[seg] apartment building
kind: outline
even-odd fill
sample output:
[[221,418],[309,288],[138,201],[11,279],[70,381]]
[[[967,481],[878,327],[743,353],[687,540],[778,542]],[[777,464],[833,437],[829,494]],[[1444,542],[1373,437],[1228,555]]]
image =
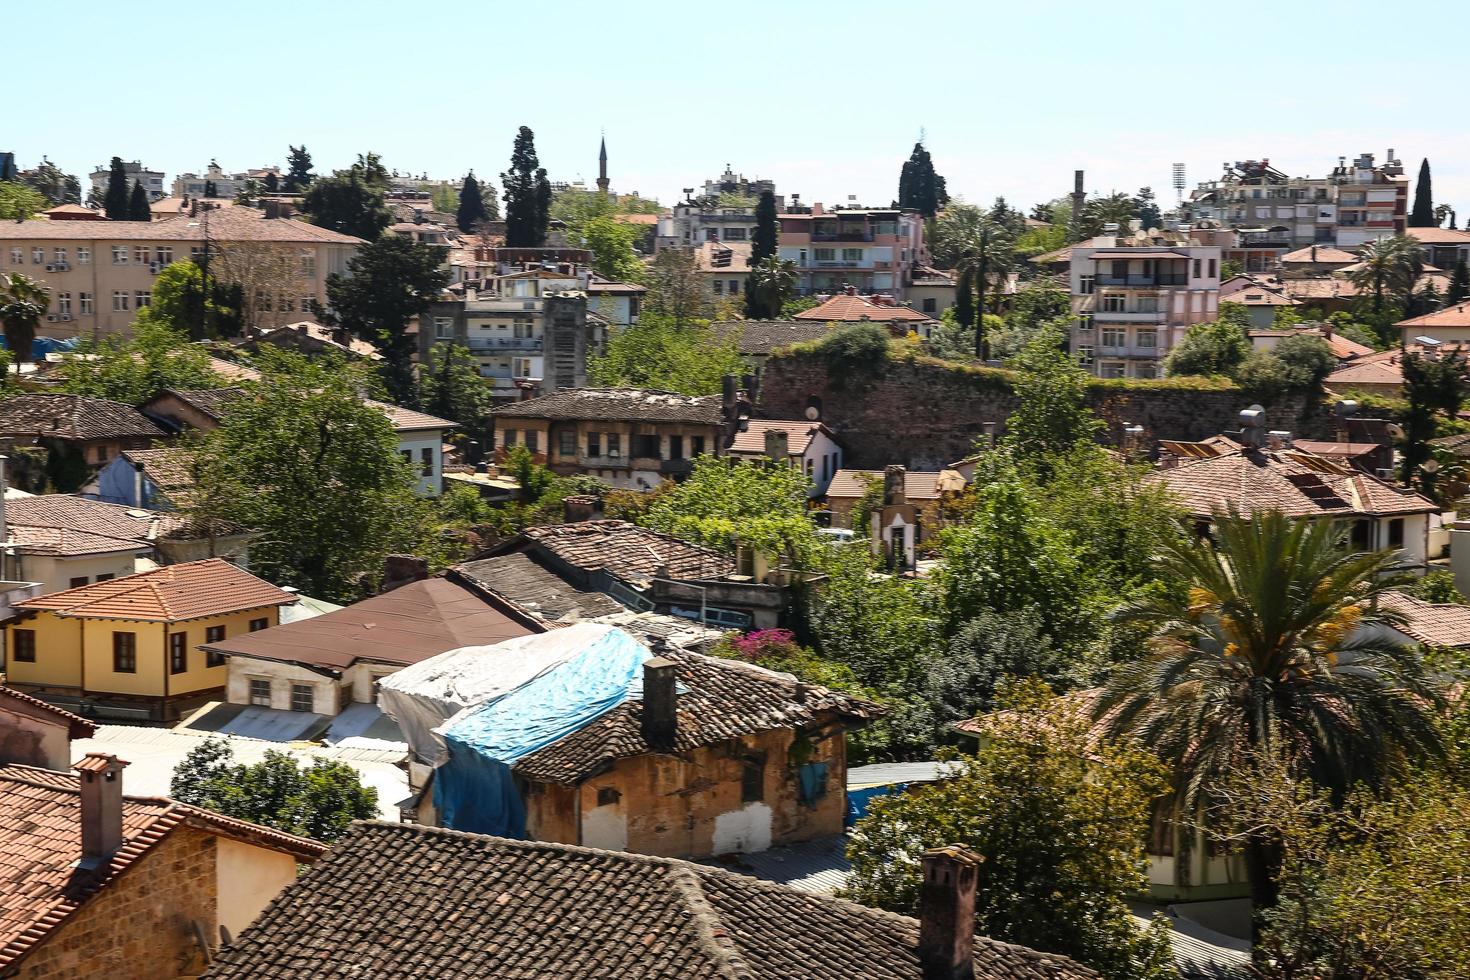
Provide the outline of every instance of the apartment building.
[[[164,172],[149,169],[136,160],[131,162],[124,162],[123,167],[129,191],[135,183],[141,183],[151,201],[165,196]],[[107,191],[111,173],[109,165],[100,165],[89,175],[90,185],[93,192],[100,200]]]
[[[191,172],[178,175],[172,183],[172,196],[179,198],[199,198],[209,196],[217,198],[233,199],[249,180],[253,180],[263,187],[270,174],[274,173],[279,182],[282,176],[279,166],[269,166],[236,173],[227,173],[220,168],[216,161],[211,160],[204,173],[198,174]],[[214,195],[206,195],[208,184],[213,184]]]
[[1141,246],[1109,244],[1072,247],[1069,272],[1073,309],[1077,318],[1072,329],[1072,350],[1084,367],[1101,378],[1156,378],[1162,375],[1162,360],[1191,325],[1213,319],[1217,313],[1222,249],[1214,246]]
[[[756,204],[762,192],[769,191],[775,196],[778,211],[785,206],[785,197],[776,194],[774,181],[735,175],[728,165],[720,177],[705,181],[699,197],[692,196],[693,188],[685,189],[691,196],[673,207],[670,214],[659,218],[655,238],[655,250],[671,247],[694,247],[706,242],[748,242],[753,239],[756,226]],[[750,202],[748,206],[721,203],[722,196],[727,203],[741,197]]]
[[50,307],[38,335],[58,337],[127,334],[138,310],[151,304],[153,281],[171,262],[202,257],[208,241],[211,275],[240,284],[247,292],[246,306],[256,328],[270,329],[300,320],[310,300],[326,303],[326,276],[346,272],[347,261],[363,241],[297,220],[270,217],[254,208],[234,207],[148,222],[34,220],[0,223],[0,274],[21,273],[39,281],[51,291]]
[[929,265],[922,217],[915,211],[892,208],[840,208],[828,211],[818,202],[800,212],[780,214],[779,259],[795,263],[798,274],[797,292],[802,295],[841,292],[850,287],[863,294],[886,293],[902,300],[916,267]]

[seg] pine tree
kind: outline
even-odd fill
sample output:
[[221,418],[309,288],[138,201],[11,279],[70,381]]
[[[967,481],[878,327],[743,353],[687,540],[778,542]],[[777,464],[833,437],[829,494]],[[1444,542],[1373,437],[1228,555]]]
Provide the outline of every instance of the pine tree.
[[279,179],[275,171],[268,171],[264,180],[264,188],[267,193],[276,194],[279,190]]
[[1408,222],[1408,227],[1438,227],[1438,222],[1435,217],[1432,199],[1432,186],[1430,165],[1428,159],[1424,158],[1419,169],[1413,206]]
[[302,147],[288,146],[288,170],[284,183],[285,191],[293,193],[303,193],[316,177],[312,172],[312,162],[311,157],[303,143]]
[[956,321],[960,326],[968,329],[974,325],[974,312],[973,281],[971,275],[968,271],[962,271],[958,277],[956,300],[954,307]]
[[506,226],[506,246],[511,247],[544,247],[549,221],[551,192],[546,170],[540,167],[534,144],[534,134],[529,127],[521,126],[515,140],[510,169],[500,174],[504,190],[504,207]]
[[898,207],[916,210],[925,217],[933,217],[939,209],[948,203],[946,184],[943,178],[935,173],[931,157],[922,142],[918,142],[902,168],[899,186]]
[[1447,301],[1449,305],[1458,305],[1470,297],[1470,268],[1462,256],[1457,263],[1448,288]]
[[120,157],[114,156],[111,160],[107,189],[104,198],[104,211],[109,219],[119,221],[128,220],[129,210],[129,188],[125,168]]
[[146,192],[140,182],[135,182],[130,196],[127,219],[133,221],[151,221],[152,216]]
[[749,265],[753,267],[761,261],[777,254],[778,238],[777,211],[773,191],[766,190],[761,193],[756,210],[756,219],[757,225],[754,231]]
[[479,224],[489,218],[479,184],[472,171],[465,177],[460,193],[456,221],[459,231],[467,233],[473,231]]

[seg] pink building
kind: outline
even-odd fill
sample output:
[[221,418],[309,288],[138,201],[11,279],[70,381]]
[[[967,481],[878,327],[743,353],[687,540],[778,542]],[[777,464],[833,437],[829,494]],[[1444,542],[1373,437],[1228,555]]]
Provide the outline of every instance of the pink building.
[[892,208],[839,208],[827,212],[819,202],[808,211],[780,214],[779,259],[795,263],[799,276],[797,288],[801,295],[842,292],[848,286],[863,294],[886,293],[902,300],[916,266],[928,265],[923,219],[917,212]]

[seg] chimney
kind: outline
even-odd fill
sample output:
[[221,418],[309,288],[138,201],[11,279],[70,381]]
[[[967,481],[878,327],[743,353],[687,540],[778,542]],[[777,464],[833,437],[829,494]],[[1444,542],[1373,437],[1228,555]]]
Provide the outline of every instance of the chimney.
[[660,656],[644,662],[643,689],[642,734],[651,749],[658,752],[673,752],[676,746],[677,734],[677,717],[676,662]]
[[380,594],[388,592],[405,585],[428,579],[428,564],[426,559],[412,555],[400,554],[386,556],[383,579],[380,588]]
[[767,429],[764,434],[764,452],[772,460],[778,463],[787,462],[789,455],[788,444],[788,433],[783,430],[775,429]]
[[594,520],[600,499],[595,495],[587,494],[585,495],[569,495],[563,499],[564,517],[564,523],[575,523]]
[[885,468],[884,475],[884,507],[901,506],[907,504],[906,493],[906,468],[901,465],[890,465]]
[[920,932],[918,952],[923,980],[974,980],[973,953],[975,901],[979,866],[983,858],[959,844],[926,851],[922,858],[922,881],[920,899]]
[[133,506],[144,509],[147,505],[145,498],[145,476],[143,463],[135,461],[133,465],[134,469],[134,495]]
[[80,774],[81,854],[78,866],[89,870],[105,865],[121,846],[123,817],[121,772],[129,763],[114,756],[100,753],[87,753],[83,759],[71,767]]

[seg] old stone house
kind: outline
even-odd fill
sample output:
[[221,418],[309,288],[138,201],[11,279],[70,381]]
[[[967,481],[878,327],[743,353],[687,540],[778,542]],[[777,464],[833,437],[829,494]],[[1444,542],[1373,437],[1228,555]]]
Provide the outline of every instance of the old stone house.
[[0,400],[0,450],[38,448],[46,450],[47,458],[43,466],[26,468],[15,464],[13,482],[25,489],[41,493],[48,483],[68,492],[79,487],[89,472],[107,463],[125,449],[146,448],[169,435],[167,431],[135,407],[123,403],[77,395],[25,393]]
[[0,766],[12,764],[64,771],[70,764],[70,743],[72,739],[92,737],[98,728],[93,722],[8,687],[0,686]]

